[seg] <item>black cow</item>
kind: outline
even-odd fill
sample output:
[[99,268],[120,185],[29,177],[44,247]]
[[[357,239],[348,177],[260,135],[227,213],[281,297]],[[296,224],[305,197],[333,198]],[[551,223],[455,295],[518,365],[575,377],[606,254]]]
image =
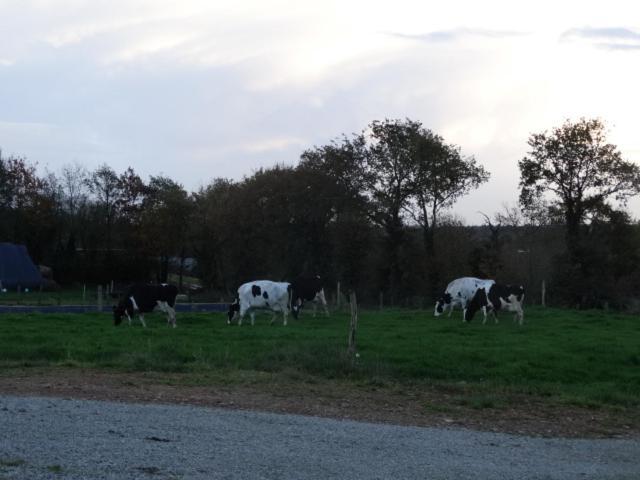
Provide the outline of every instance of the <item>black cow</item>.
[[[489,287],[489,291],[485,288],[479,288],[467,306],[464,316],[465,321],[471,321],[476,312],[484,307],[493,313],[497,324],[497,313],[502,310],[515,312],[514,321],[516,318],[521,326],[523,322],[523,314],[522,305],[524,298],[524,286],[514,286],[495,283]],[[483,322],[483,325],[486,321],[486,316]]]
[[314,307],[313,314],[315,317],[316,311],[316,302],[322,303],[326,316],[329,316],[326,299],[323,288],[323,283],[320,275],[314,276],[300,276],[291,282],[291,307],[292,315],[297,318],[305,302],[310,301],[314,301]]
[[114,325],[118,325],[122,322],[122,317],[126,315],[131,326],[131,317],[137,312],[143,327],[146,327],[143,314],[151,312],[157,307],[168,315],[167,322],[175,328],[176,324],[175,306],[178,290],[176,286],[167,284],[134,284],[126,290],[117,306],[113,306],[114,318]]

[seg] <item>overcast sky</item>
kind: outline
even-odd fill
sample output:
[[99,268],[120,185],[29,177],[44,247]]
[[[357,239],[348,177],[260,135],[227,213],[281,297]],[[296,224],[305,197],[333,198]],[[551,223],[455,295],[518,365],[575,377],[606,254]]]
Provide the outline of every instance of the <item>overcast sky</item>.
[[[526,153],[528,136],[561,125],[566,118],[600,117],[609,125],[609,140],[618,146],[625,159],[640,163],[640,1],[468,1],[284,0],[280,1],[154,0],[0,0],[0,147],[4,155],[23,156],[43,169],[58,172],[62,166],[77,162],[92,170],[105,162],[120,173],[130,165],[146,180],[149,175],[169,175],[192,192],[218,176],[239,180],[260,167],[297,163],[303,150],[361,130],[373,120],[409,117],[459,146],[491,172],[491,181],[457,203],[452,211],[471,224],[482,222],[478,209],[490,215],[517,201],[519,173],[516,162]],[[633,215],[640,218],[640,199],[629,204]]]

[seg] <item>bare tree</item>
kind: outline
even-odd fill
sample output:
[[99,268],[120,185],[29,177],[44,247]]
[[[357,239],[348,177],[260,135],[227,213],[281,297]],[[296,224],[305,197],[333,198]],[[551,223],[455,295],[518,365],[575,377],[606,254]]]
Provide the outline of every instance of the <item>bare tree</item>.
[[113,246],[113,227],[117,212],[117,207],[120,196],[120,184],[118,176],[112,168],[105,164],[94,171],[87,180],[87,186],[95,198],[99,216],[103,219],[105,228],[105,237],[107,254],[110,254]]

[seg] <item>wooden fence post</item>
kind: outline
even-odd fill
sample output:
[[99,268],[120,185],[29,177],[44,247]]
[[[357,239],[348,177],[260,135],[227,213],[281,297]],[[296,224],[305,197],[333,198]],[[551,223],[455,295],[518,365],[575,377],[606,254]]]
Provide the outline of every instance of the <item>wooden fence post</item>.
[[102,311],[103,299],[103,287],[102,285],[98,285],[97,290],[97,308],[100,313]]
[[340,287],[340,283],[338,280],[336,290],[336,310],[338,310],[339,312],[341,305],[341,296]]
[[542,280],[541,291],[541,303],[542,307],[546,307],[546,287],[545,280]]
[[356,351],[356,336],[358,317],[357,301],[355,292],[350,292],[350,306],[351,314],[349,331],[348,340],[348,346],[347,353],[352,356]]

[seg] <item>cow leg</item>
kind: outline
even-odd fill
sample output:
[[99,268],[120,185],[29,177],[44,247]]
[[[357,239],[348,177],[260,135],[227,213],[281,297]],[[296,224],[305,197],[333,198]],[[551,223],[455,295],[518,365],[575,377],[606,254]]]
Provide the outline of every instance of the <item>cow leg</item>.
[[255,312],[252,310],[250,313],[251,321],[251,325],[254,326],[255,320]]
[[170,307],[168,303],[163,301],[158,300],[157,302],[159,309],[167,314],[167,319],[168,325],[172,325],[174,329],[176,326],[176,321],[175,312],[174,308]]
[[510,303],[509,305],[509,309],[510,311],[514,312],[513,322],[517,321],[519,325],[522,325],[522,321],[523,313],[521,305],[517,303]]
[[494,323],[497,324],[498,322],[498,318],[496,313],[494,309],[490,308],[488,313],[487,311],[487,307],[482,307],[484,316],[483,322],[483,326],[486,323],[488,315],[490,314],[492,315],[494,319]]
[[286,326],[287,324],[287,310],[285,309],[283,309],[283,325]]
[[132,321],[130,316],[128,312],[125,311],[126,314],[128,319],[129,326],[133,325],[132,324]]
[[145,324],[143,316],[140,312],[137,304],[134,297],[130,296],[129,298],[131,302],[132,308],[132,314],[136,312],[138,312],[139,316],[139,319],[143,326],[144,327],[146,328],[146,324]]
[[514,317],[514,321],[517,319],[519,325],[521,326],[523,323],[523,311],[521,307],[519,307]]
[[[243,308],[241,304],[241,307],[238,313],[239,314],[238,325],[239,326],[243,325],[242,324],[243,319],[247,313],[252,313],[250,309],[251,308]],[[235,314],[234,317],[235,319]]]
[[167,305],[168,315],[168,322],[173,326],[171,327],[176,328],[176,314],[175,309]]
[[230,325],[231,325],[232,321],[234,321],[239,317],[239,313],[238,311],[234,311],[233,316],[230,320],[227,316],[227,324]]
[[130,297],[129,297],[131,302],[133,311],[135,311],[139,310],[139,308],[136,302],[134,297],[132,296]]
[[158,300],[156,302],[159,309],[161,311],[167,314],[167,324],[169,325],[171,322],[171,318],[168,310],[168,306],[166,302]]
[[330,316],[326,299],[324,292],[324,290],[320,290],[320,291],[317,295],[318,298],[323,307],[325,314],[326,318]]
[[272,311],[272,316],[270,320],[270,325],[273,325],[275,321],[276,316],[276,312],[273,310]]

